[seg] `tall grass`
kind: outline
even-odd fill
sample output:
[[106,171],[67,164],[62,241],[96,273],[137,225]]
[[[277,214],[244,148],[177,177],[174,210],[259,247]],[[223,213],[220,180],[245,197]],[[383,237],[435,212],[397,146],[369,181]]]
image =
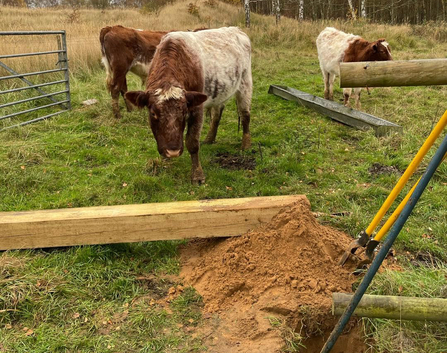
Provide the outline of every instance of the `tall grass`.
[[[73,73],[84,71],[90,72],[100,66],[100,58],[99,31],[103,26],[120,24],[124,26],[152,30],[186,30],[201,27],[217,27],[234,25],[244,27],[244,15],[241,7],[219,2],[201,1],[196,2],[199,13],[192,14],[188,12],[188,1],[179,1],[162,9],[156,13],[149,13],[133,9],[111,9],[107,10],[85,9],[76,10],[70,9],[33,9],[6,7],[0,8],[0,31],[35,30],[66,30],[70,68]],[[265,46],[273,46],[281,48],[296,48],[298,56],[305,50],[315,54],[314,41],[319,32],[329,24],[345,31],[361,35],[368,39],[373,40],[384,36],[390,43],[392,48],[399,51],[405,48],[413,48],[411,57],[423,58],[436,57],[444,57],[447,50],[440,50],[434,47],[447,43],[447,25],[443,23],[423,26],[396,26],[381,24],[372,24],[359,21],[338,21],[299,22],[293,19],[283,18],[279,26],[275,26],[275,18],[252,13],[252,27],[246,30],[252,39],[254,50],[261,50]],[[57,45],[54,36],[19,36],[0,37],[0,52],[9,54],[56,49]],[[47,68],[53,68],[57,59],[53,56],[4,60],[18,71],[29,71]],[[410,58],[401,52],[401,60]]]

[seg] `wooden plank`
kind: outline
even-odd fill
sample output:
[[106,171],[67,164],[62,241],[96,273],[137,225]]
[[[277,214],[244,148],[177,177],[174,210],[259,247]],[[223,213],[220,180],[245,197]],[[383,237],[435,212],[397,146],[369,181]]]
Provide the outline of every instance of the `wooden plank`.
[[182,239],[191,238],[225,237],[239,235],[262,224],[270,221],[282,208],[301,200],[308,200],[302,195],[292,195],[288,196],[277,196],[231,199],[208,200],[129,205],[16,212],[0,212],[0,250],[36,248],[82,245]]
[[[447,299],[435,298],[404,297],[396,296],[368,295],[364,295],[355,310],[353,315],[359,317],[382,318],[402,320],[410,320],[423,321],[427,320],[436,321],[447,321]],[[342,315],[344,311],[349,304],[352,298],[353,294],[333,293],[333,300],[332,311],[333,315]]]
[[268,93],[276,95],[285,99],[295,101],[300,103],[306,107],[313,109],[323,115],[347,125],[363,130],[374,128],[376,136],[382,136],[392,132],[402,133],[402,127],[386,120],[378,118],[374,116],[328,100],[285,86],[271,85]]
[[380,87],[403,86],[447,85],[447,59],[426,59],[423,60],[367,62],[341,63],[340,68],[340,87],[344,88],[361,87]]

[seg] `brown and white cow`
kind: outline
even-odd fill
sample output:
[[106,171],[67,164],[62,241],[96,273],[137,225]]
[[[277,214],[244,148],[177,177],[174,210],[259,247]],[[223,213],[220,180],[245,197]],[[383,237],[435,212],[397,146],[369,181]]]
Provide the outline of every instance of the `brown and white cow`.
[[157,49],[150,68],[145,91],[126,92],[125,98],[140,108],[145,107],[149,109],[150,125],[156,140],[159,154],[169,158],[180,156],[183,151],[183,134],[186,125],[186,146],[191,156],[192,164],[191,179],[193,183],[203,183],[205,178],[199,159],[199,140],[203,123],[203,109],[212,109],[211,137],[215,136],[225,102],[235,95],[239,115],[242,120],[243,132],[242,149],[250,147],[250,135],[249,128],[252,91],[251,58],[251,45],[248,36],[237,27],[228,27],[197,32],[171,32],[164,36]]
[[[384,39],[380,39],[374,42],[369,42],[356,35],[345,33],[332,27],[327,27],[318,36],[316,42],[319,61],[323,76],[325,89],[324,94],[325,99],[333,100],[333,85],[335,77],[340,75],[340,62],[379,61],[392,60],[389,44]],[[352,88],[343,88],[344,100],[344,104],[349,106],[349,99],[352,92]],[[354,95],[357,108],[360,108],[360,96],[361,88],[354,88]]]
[[168,32],[139,30],[118,25],[113,27],[108,26],[101,29],[100,34],[100,38],[102,57],[102,61],[106,69],[107,75],[107,85],[112,97],[112,106],[113,112],[116,118],[120,118],[119,99],[120,93],[123,97],[128,111],[132,108],[124,96],[127,91],[127,86],[126,75],[130,71],[139,76],[144,84],[146,81],[150,63],[154,55],[157,46],[162,37]]

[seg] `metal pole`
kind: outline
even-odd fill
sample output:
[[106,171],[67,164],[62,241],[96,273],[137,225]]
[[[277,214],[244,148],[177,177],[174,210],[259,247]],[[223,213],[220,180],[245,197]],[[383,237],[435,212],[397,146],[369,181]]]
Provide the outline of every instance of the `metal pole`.
[[63,59],[65,62],[65,73],[64,71],[66,83],[65,84],[67,92],[66,96],[66,100],[68,101],[67,105],[67,109],[71,111],[71,98],[70,93],[69,78],[68,57],[66,39],[66,34],[65,30],[63,30],[61,35],[62,39],[62,50],[64,51],[62,55],[63,55]]
[[447,151],[447,134],[429,164],[420,181],[389,234],[371,265],[364,278],[355,292],[351,301],[323,347],[320,353],[326,353],[330,352],[354,311],[368,287],[381,264],[385,258],[398,235],[433,175]]

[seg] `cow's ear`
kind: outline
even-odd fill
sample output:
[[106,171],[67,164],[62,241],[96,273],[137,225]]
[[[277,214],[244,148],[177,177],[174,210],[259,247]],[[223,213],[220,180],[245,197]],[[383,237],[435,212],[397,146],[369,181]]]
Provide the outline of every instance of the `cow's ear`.
[[204,94],[199,92],[191,91],[187,91],[185,95],[187,102],[188,108],[191,108],[199,105],[203,103],[207,100],[208,96]]
[[378,45],[376,42],[375,45],[374,43],[372,47],[375,53],[376,52],[378,51]]
[[141,108],[148,107],[149,103],[149,93],[142,91],[128,91],[130,92],[126,92],[125,97],[130,103],[137,107],[141,109]]

